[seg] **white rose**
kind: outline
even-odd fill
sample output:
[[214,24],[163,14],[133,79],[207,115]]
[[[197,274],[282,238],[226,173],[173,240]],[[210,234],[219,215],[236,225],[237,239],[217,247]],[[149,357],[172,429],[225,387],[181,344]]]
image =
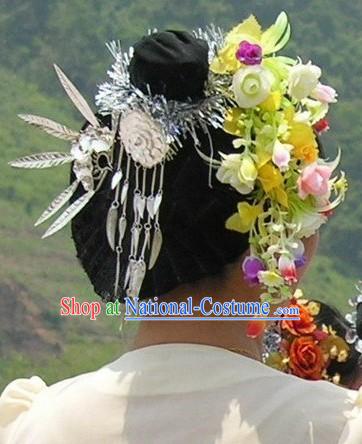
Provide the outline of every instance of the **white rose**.
[[223,161],[216,174],[217,179],[222,183],[229,184],[241,194],[249,194],[254,188],[255,182],[257,175],[257,171],[254,163],[250,156],[245,156],[241,154],[231,154],[229,155],[223,155]]
[[238,105],[242,108],[252,108],[263,102],[269,96],[273,79],[271,72],[261,66],[250,66],[246,68],[242,68],[234,74],[232,84],[232,90],[235,96],[235,99]]
[[311,236],[316,233],[321,226],[322,225],[327,222],[328,218],[324,215],[319,213],[303,213],[302,215],[298,216],[294,222],[297,224],[300,224],[300,228],[297,233],[299,238],[307,238]]
[[170,148],[165,139],[160,125],[147,114],[141,111],[135,110],[130,112],[120,119],[120,137],[127,153],[131,155],[132,159],[147,168],[151,168],[160,163],[165,157]]
[[319,79],[321,75],[321,70],[318,66],[312,65],[310,61],[308,64],[298,64],[292,67],[291,67],[289,75],[289,86],[288,91],[289,95],[298,100],[301,100],[309,96],[315,89],[319,83]]

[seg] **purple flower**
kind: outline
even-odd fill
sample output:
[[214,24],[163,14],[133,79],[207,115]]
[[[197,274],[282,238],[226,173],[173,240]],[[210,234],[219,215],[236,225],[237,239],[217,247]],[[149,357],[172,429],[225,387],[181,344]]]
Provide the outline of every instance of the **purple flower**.
[[296,268],[299,268],[305,265],[306,263],[306,258],[303,254],[302,256],[296,257],[294,261]]
[[254,256],[247,256],[244,260],[242,264],[242,269],[244,273],[245,277],[248,282],[252,284],[256,284],[259,283],[258,273],[265,270],[265,267],[263,262],[258,258]]
[[242,63],[246,65],[259,65],[262,60],[262,48],[256,44],[252,44],[247,41],[242,41],[240,44],[238,49],[236,53],[236,58]]

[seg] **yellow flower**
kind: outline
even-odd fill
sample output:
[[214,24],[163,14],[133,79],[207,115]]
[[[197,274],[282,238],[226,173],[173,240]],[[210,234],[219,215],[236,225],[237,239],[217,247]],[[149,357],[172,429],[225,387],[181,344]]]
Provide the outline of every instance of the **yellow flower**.
[[287,367],[288,359],[284,357],[281,353],[277,352],[271,352],[268,356],[265,362],[266,365],[280,371],[285,371]]
[[318,146],[315,135],[312,128],[308,124],[300,122],[294,122],[291,126],[290,134],[287,142],[295,147],[293,151],[294,157],[307,163],[311,163],[315,162],[318,158]]
[[226,35],[225,42],[225,47],[220,50],[218,54],[211,63],[210,67],[211,71],[218,74],[235,73],[240,68],[241,64],[236,57],[236,52],[241,41],[246,40],[251,43],[260,43],[261,34],[261,28],[255,17],[252,15],[240,24],[236,26]]
[[243,113],[243,110],[239,108],[233,107],[235,108],[229,108],[226,113],[224,125],[224,129],[227,133],[240,137],[244,134],[244,125],[242,120],[241,117]]
[[350,349],[348,345],[344,339],[338,336],[330,335],[329,337],[321,341],[320,345],[324,353],[330,357],[330,358],[335,359],[339,362],[345,362],[349,355]]
[[285,46],[289,39],[290,33],[290,27],[286,13],[282,12],[277,18],[276,22],[263,33],[261,27],[253,14],[240,24],[236,26],[226,35],[224,48],[219,51],[217,55],[211,63],[210,70],[217,74],[234,74],[240,68],[241,64],[236,57],[236,52],[241,41],[245,40],[251,43],[260,45],[263,51],[263,55],[266,55],[277,52]]
[[281,104],[281,95],[280,91],[273,91],[266,100],[259,105],[262,110],[270,112],[274,112],[278,110],[280,108]]
[[287,121],[290,126],[292,126],[294,120],[295,112],[294,107],[292,106],[290,106],[284,110],[284,117],[286,121]]
[[288,200],[288,196],[284,189],[280,187],[274,188],[276,189],[271,190],[270,194],[272,198],[282,205],[287,208],[289,207]]
[[259,280],[261,283],[268,287],[277,287],[281,286],[284,282],[284,280],[280,275],[273,271],[260,271],[258,274]]
[[265,192],[267,193],[273,189],[278,188],[283,184],[283,178],[278,168],[274,167],[271,163],[267,163],[259,169],[258,175],[258,179],[259,179],[262,185]]
[[263,210],[261,205],[251,205],[246,202],[240,202],[238,205],[238,213],[233,214],[232,216],[228,218],[225,225],[227,229],[240,232],[241,233],[247,233],[253,226],[257,218],[262,212]]
[[319,314],[320,310],[320,304],[314,301],[310,301],[309,303],[308,301],[307,309],[312,316],[317,316]]

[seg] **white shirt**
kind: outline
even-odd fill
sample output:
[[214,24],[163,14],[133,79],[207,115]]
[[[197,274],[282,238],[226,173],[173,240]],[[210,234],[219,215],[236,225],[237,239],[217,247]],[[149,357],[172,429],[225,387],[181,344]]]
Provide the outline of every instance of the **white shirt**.
[[327,382],[303,380],[271,369],[256,361],[217,347],[192,344],[164,344],[131,351],[97,371],[72,378],[47,387],[41,379],[36,377],[26,380],[16,380],[7,387],[0,398],[0,444],[149,444],[242,444],[362,444],[362,405],[360,392],[345,389]]

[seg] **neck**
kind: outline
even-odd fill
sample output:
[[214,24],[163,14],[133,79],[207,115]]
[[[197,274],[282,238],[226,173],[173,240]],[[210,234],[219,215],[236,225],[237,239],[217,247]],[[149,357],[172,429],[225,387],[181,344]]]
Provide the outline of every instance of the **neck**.
[[[169,320],[167,321],[142,321],[133,345],[133,349],[154,345],[169,343],[190,343],[208,345],[219,347],[242,354],[261,361],[262,349],[262,337],[255,339],[248,338],[246,334],[247,321],[206,321],[202,320],[188,321],[181,321]],[[214,301],[225,302],[233,299],[237,302],[254,302],[259,301],[260,289],[256,287],[250,288],[242,279],[239,264],[234,264],[227,267],[222,277],[206,279],[190,285],[184,285],[179,287],[166,295],[159,297],[159,301],[178,302],[186,301],[188,297],[192,295],[193,305],[198,305],[203,297],[211,296]]]

